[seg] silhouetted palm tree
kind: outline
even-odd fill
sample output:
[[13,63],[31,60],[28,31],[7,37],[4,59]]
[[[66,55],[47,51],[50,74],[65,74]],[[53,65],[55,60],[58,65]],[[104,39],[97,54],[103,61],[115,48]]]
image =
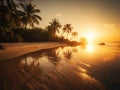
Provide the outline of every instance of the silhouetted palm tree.
[[72,32],[72,38],[70,39],[72,39],[78,36],[78,32]]
[[11,9],[16,9],[16,5],[14,1],[12,0],[5,0],[7,4],[7,6]]
[[58,19],[55,18],[51,20],[53,21],[49,23],[50,25],[48,27],[50,32],[54,33],[54,35],[57,31],[59,34],[59,30],[62,26],[58,20]]
[[13,0],[0,0],[0,22],[1,20],[0,25],[3,25],[3,28],[5,26],[6,27],[10,26],[10,27],[15,25],[15,20],[14,16],[16,13],[17,8],[16,10],[16,8],[17,6]]
[[66,24],[65,26],[64,24],[63,31],[64,32],[68,33],[67,34],[66,39],[68,36],[72,31],[73,27],[72,28],[71,24]]
[[16,5],[14,1],[12,0],[0,0],[0,7],[2,4],[2,6],[6,5],[9,9],[16,9]]
[[60,37],[62,38],[64,33],[66,32],[66,30],[65,25],[62,30],[62,33]]
[[34,27],[34,23],[35,24],[39,25],[39,20],[43,20],[42,19],[40,16],[36,15],[36,13],[40,13],[40,10],[39,9],[35,9],[35,4],[34,6],[31,2],[27,3],[22,3],[22,2],[18,4],[22,7],[23,11],[19,11],[21,14],[21,19],[20,19],[22,24],[25,26],[26,29],[28,24],[30,27]]
[[0,0],[0,6],[4,6],[5,2],[4,4],[4,0]]

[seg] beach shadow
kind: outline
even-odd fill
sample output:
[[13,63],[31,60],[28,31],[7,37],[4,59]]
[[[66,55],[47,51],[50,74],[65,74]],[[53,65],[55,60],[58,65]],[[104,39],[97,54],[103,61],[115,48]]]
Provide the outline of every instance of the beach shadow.
[[5,47],[1,45],[0,46],[0,50],[5,49]]
[[111,61],[104,63],[106,62],[102,63],[98,63],[101,65],[94,66],[94,65],[90,68],[87,69],[91,72],[89,74],[94,77],[100,82],[109,90],[120,90],[120,76],[119,78],[120,74],[120,64],[119,66],[120,62],[120,57],[118,56],[115,57],[110,60]]

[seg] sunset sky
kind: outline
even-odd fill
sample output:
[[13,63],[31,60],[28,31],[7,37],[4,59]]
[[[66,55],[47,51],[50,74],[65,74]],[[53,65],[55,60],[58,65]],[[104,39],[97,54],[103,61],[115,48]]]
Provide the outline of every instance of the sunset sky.
[[120,0],[34,0],[34,3],[37,5],[35,6],[41,10],[40,16],[42,17],[43,21],[40,22],[40,27],[44,27],[43,28],[48,25],[52,18],[58,18],[61,24],[63,25],[67,23],[70,23],[75,28],[73,29],[79,33],[79,36],[83,36],[88,33],[94,33],[96,37],[96,39],[99,38],[102,40],[120,40],[120,4]]

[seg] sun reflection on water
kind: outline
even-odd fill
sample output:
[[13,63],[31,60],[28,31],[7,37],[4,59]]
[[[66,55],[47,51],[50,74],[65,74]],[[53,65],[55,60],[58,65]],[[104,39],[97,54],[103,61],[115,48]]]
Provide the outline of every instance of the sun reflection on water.
[[92,53],[94,50],[94,46],[92,44],[88,44],[86,47],[86,51],[90,53]]
[[87,73],[87,70],[81,67],[78,67],[79,70],[83,73]]
[[81,78],[85,80],[85,79],[88,80],[93,81],[93,78],[91,77],[87,74],[87,70],[81,67],[79,67],[80,72],[79,75]]

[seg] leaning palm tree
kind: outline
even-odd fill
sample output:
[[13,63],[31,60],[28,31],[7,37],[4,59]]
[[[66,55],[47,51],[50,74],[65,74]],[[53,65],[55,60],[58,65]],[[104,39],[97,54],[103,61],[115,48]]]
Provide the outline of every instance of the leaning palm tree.
[[64,33],[66,32],[66,29],[65,24],[62,30],[62,33],[60,37],[62,38]]
[[33,28],[35,24],[39,25],[39,20],[42,20],[42,18],[35,13],[40,13],[40,10],[39,9],[35,9],[35,4],[34,6],[31,2],[27,3],[22,3],[22,2],[18,4],[20,5],[22,9],[23,10],[18,12],[21,13],[21,17],[20,20],[22,24],[23,24],[26,29],[28,25]]
[[50,39],[51,40],[52,40],[56,39],[57,35],[56,37],[56,33],[59,33],[59,30],[62,26],[58,20],[59,19],[54,18],[54,20],[53,18],[51,22],[49,22],[50,26],[49,24],[46,28],[49,33],[50,37],[49,35]]
[[59,34],[59,30],[62,26],[58,20],[58,19],[55,18],[51,20],[53,21],[49,23],[50,25],[48,27],[50,32],[54,33],[55,35],[57,31]]
[[71,24],[66,24],[65,26],[64,24],[63,31],[64,32],[68,33],[67,34],[66,39],[68,36],[72,31],[73,27],[72,28]]

